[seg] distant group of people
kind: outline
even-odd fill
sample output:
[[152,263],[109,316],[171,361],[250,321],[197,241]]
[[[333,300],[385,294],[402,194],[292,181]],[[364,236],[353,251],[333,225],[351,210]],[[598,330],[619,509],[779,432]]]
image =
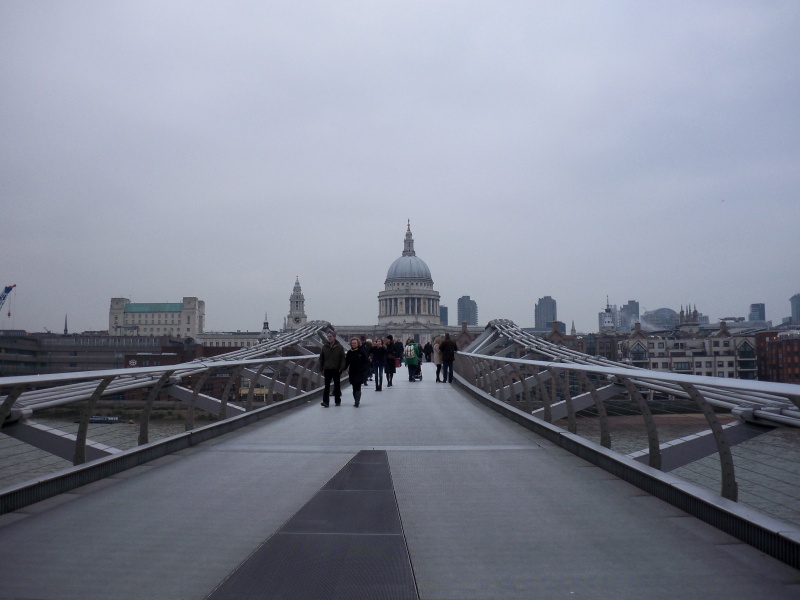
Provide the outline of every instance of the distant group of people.
[[361,388],[374,379],[376,391],[382,391],[384,374],[386,375],[387,387],[392,387],[394,375],[401,362],[406,363],[410,383],[422,379],[421,364],[423,356],[427,362],[433,362],[436,366],[436,382],[452,383],[453,375],[453,365],[458,345],[447,335],[437,337],[432,344],[428,341],[423,348],[412,338],[408,339],[405,345],[399,340],[395,341],[392,335],[387,335],[386,339],[378,338],[374,341],[363,336],[350,338],[350,348],[346,351],[336,338],[334,332],[329,331],[319,357],[319,368],[324,378],[324,390],[321,405],[328,408],[332,388],[335,406],[339,406],[341,402],[340,376],[346,369],[353,392],[354,404],[358,408],[361,398]]

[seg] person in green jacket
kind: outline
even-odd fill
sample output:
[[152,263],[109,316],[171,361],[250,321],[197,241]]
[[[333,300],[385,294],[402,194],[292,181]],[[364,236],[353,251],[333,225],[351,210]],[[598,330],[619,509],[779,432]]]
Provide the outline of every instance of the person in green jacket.
[[404,351],[404,359],[407,366],[408,367],[409,381],[415,381],[416,375],[419,373],[421,379],[420,359],[422,355],[421,347],[410,337],[407,341]]
[[319,369],[323,375],[325,384],[321,405],[324,407],[329,407],[330,385],[333,380],[333,391],[335,403],[338,407],[341,403],[341,397],[340,376],[346,366],[346,355],[343,347],[336,338],[334,332],[330,331],[327,334],[327,342],[323,344],[320,354],[320,360]]

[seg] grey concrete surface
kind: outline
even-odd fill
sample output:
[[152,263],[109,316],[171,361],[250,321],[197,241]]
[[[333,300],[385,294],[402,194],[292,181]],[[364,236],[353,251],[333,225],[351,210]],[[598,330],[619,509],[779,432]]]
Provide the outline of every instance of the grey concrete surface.
[[378,392],[366,388],[359,408],[353,407],[349,388],[340,407],[323,408],[313,403],[175,455],[0,518],[0,599],[202,599],[313,497],[359,450],[387,449],[400,515],[421,599],[552,598],[696,598],[701,599],[800,598],[800,573],[567,453],[460,394],[448,384],[435,383],[431,365],[424,365],[425,380],[411,384],[399,371],[395,387]]

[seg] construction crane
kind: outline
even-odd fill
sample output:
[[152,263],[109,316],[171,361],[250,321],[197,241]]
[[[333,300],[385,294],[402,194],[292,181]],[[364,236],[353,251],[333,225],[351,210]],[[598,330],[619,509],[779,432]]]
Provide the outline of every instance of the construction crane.
[[[6,286],[0,295],[0,309],[1,309],[7,297],[16,286],[16,284],[9,285],[11,286]],[[8,315],[10,318],[11,313],[9,309]]]

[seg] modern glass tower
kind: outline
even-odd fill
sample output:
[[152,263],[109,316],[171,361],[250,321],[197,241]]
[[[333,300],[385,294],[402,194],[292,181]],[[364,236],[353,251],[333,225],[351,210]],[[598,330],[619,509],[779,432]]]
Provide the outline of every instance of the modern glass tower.
[[468,296],[463,296],[458,299],[457,306],[458,324],[465,322],[469,325],[476,326],[478,325],[478,310],[476,302]]
[[557,320],[557,309],[556,302],[551,296],[546,296],[539,299],[535,306],[535,317],[534,328],[538,331],[548,331],[552,325],[553,322]]
[[791,317],[793,323],[800,323],[800,292],[790,298],[791,308]]
[[750,310],[748,318],[748,321],[766,321],[765,310],[765,303],[756,303],[750,305]]

